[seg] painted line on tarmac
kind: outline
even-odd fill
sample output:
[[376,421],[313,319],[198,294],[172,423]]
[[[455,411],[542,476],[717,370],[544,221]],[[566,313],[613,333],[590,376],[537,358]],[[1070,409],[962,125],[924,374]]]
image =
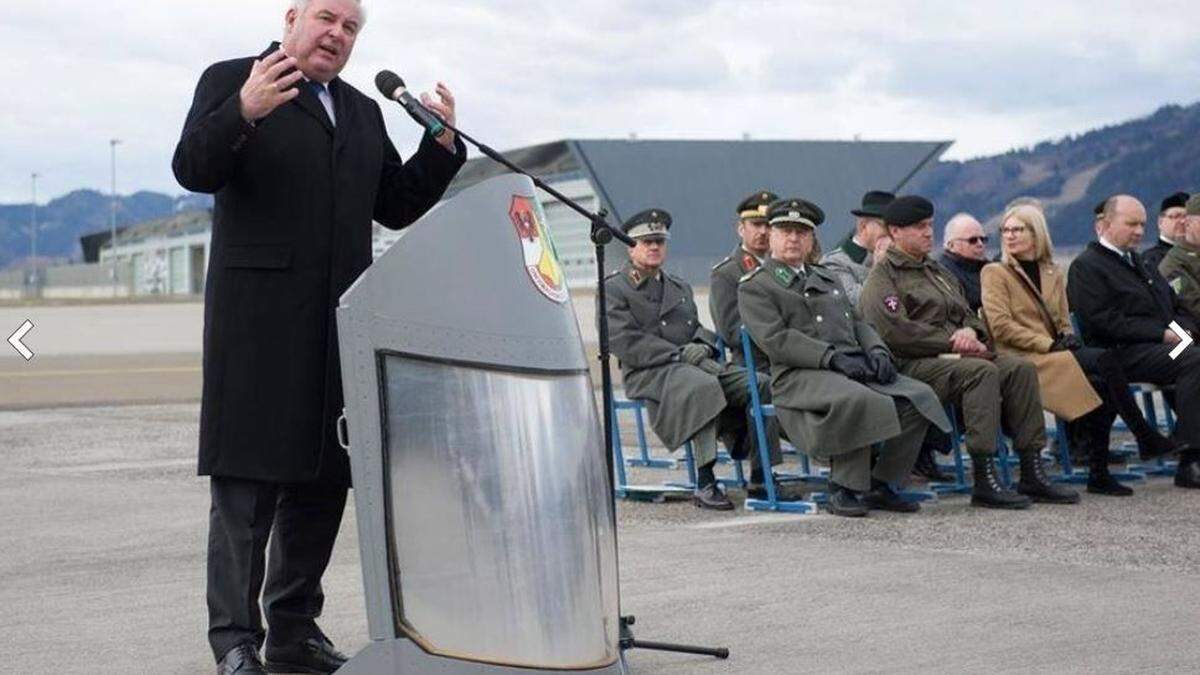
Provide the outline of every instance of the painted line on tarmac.
[[16,372],[0,372],[0,379],[10,379],[48,377],[93,376],[104,375],[148,374],[201,373],[201,367],[164,367],[162,368],[107,369]]
[[827,514],[822,513],[811,515],[802,515],[772,514],[738,517],[732,519],[700,523],[687,526],[688,529],[704,530],[723,529],[771,524],[804,522],[815,517],[819,518]]
[[194,467],[196,463],[196,458],[161,460],[126,462],[111,462],[80,465],[30,469],[31,473],[50,475],[60,475],[81,474],[153,469]]

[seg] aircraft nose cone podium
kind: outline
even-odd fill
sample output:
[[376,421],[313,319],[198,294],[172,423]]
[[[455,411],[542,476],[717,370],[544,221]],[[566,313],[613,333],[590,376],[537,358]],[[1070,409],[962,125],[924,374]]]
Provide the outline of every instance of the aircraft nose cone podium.
[[478,184],[431,210],[345,292],[336,311],[365,596],[371,643],[337,672],[350,674],[429,673],[623,673],[619,657],[616,546],[602,436],[580,333],[557,256],[530,179],[510,174]]

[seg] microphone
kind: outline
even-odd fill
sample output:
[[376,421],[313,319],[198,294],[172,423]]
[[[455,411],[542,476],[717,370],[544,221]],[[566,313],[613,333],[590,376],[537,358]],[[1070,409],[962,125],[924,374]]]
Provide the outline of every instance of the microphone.
[[400,104],[417,123],[423,127],[435,138],[441,137],[446,131],[446,127],[437,116],[432,113],[408,92],[402,78],[394,72],[387,70],[383,70],[378,73],[375,79],[376,87],[386,98],[394,100]]

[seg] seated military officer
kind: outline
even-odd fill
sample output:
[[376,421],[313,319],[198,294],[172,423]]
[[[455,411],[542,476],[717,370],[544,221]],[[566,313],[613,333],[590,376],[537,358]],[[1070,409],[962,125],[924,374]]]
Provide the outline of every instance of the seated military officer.
[[[930,420],[945,430],[951,429],[941,405],[931,388],[913,379],[898,375],[890,352],[873,329],[859,317],[833,272],[811,262],[815,227],[825,220],[823,212],[811,202],[795,198],[776,201],[769,210],[771,255],[761,267],[743,278],[739,286],[739,310],[752,337],[771,359],[773,399],[777,416],[790,439],[815,457],[829,461],[831,467],[829,511],[841,516],[864,516],[869,508],[906,512],[919,510],[918,503],[904,501],[892,488],[908,475]],[[872,470],[872,445],[882,442],[877,462]]]
[[1185,218],[1182,228],[1178,230],[1173,245],[1163,257],[1158,267],[1159,271],[1176,293],[1180,304],[1193,318],[1200,318],[1200,192],[1188,199],[1185,206]]
[[[744,367],[716,362],[716,335],[700,324],[691,286],[663,271],[672,217],[663,209],[650,209],[634,215],[621,228],[637,243],[629,251],[629,264],[606,279],[611,351],[619,360],[626,393],[631,399],[645,400],[653,429],[668,449],[675,450],[691,439],[697,468],[697,486],[693,499],[698,507],[722,510],[733,509],[733,505],[718,486],[714,474],[718,435],[731,427],[748,434],[747,406],[749,402],[748,375]],[[768,386],[762,381],[759,395],[766,395]]]
[[[729,256],[713,267],[710,282],[709,307],[716,332],[730,348],[734,362],[745,366],[741,348],[740,329],[742,323],[737,303],[738,282],[741,277],[758,268],[769,252],[769,226],[767,220],[767,212],[770,204],[779,198],[770,191],[760,190],[744,199],[737,207],[737,232],[740,242]],[[765,372],[769,367],[765,355],[755,348],[753,353],[757,369]]]
[[[894,242],[885,259],[874,266],[868,277],[859,305],[863,315],[876,329],[898,359],[900,372],[929,384],[942,400],[958,405],[963,416],[967,449],[972,457],[974,477],[972,505],[995,508],[1027,508],[1031,502],[1078,503],[1078,493],[1051,484],[1045,476],[1039,453],[1045,444],[1044,421],[1036,368],[1029,361],[988,350],[984,326],[969,306],[961,286],[953,274],[928,256],[933,246],[933,204],[919,196],[899,197],[886,208],[884,218]],[[1011,435],[1020,459],[1019,494],[1000,487],[993,459],[1001,426]]]
[[[723,339],[735,364],[746,366],[741,344],[740,329],[743,323],[737,306],[737,287],[740,278],[760,265],[769,252],[769,228],[766,216],[769,205],[779,197],[768,190],[760,190],[743,199],[737,207],[737,233],[740,241],[731,254],[713,268],[710,283],[709,307],[716,333]],[[765,498],[764,477],[757,449],[757,434],[749,433],[740,436],[749,441],[748,447],[739,447],[735,440],[731,445],[726,438],[732,457],[740,459],[749,454],[752,468],[748,493],[754,498]],[[773,417],[767,417],[767,433],[772,467],[783,462],[779,449],[778,421]],[[752,344],[751,348],[755,365],[764,381],[768,376],[769,362],[765,354]],[[781,486],[778,493],[790,499],[799,496]]]

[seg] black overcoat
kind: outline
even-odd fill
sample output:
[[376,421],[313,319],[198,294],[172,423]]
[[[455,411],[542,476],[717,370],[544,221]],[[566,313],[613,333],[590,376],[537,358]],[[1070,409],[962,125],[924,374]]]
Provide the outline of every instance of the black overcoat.
[[1144,343],[1161,343],[1170,321],[1178,321],[1183,328],[1193,332],[1197,326],[1194,320],[1179,304],[1176,296],[1157,269],[1147,268],[1139,253],[1132,252],[1132,266],[1114,252],[1093,241],[1071,263],[1068,274],[1067,291],[1069,305],[1080,325],[1082,339],[1091,347],[1115,348]]
[[252,67],[253,57],[212,64],[201,76],[172,164],[179,183],[191,191],[216,194],[205,298],[203,345],[203,386],[199,441],[199,474],[281,482],[302,482],[319,478],[349,482],[348,458],[336,441],[335,426],[343,401],[334,310],[341,294],[372,263],[372,220],[395,230],[408,226],[436,204],[466,157],[461,142],[453,154],[426,135],[414,157],[404,163],[387,136],[381,110],[375,102],[339,78],[330,83],[337,122],[334,126],[311,87],[300,81],[300,95],[251,127],[240,116],[239,92]]

